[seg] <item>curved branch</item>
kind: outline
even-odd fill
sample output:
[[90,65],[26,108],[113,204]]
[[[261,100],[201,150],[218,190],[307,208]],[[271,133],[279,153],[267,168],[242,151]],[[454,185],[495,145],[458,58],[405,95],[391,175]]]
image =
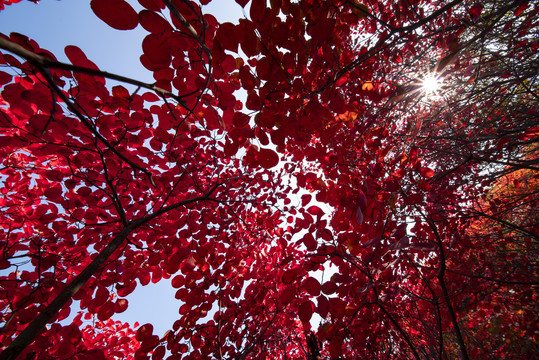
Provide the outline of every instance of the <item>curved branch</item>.
[[31,344],[43,329],[48,322],[52,320],[65,305],[86,283],[102,266],[107,260],[124,242],[133,231],[157,217],[167,212],[182,206],[208,199],[211,195],[221,184],[219,182],[207,192],[200,196],[180,201],[153,213],[128,223],[92,261],[89,265],[66,286],[57,296],[13,341],[0,355],[0,360],[15,360],[27,346]]
[[181,97],[171,92],[158,87],[153,84],[147,83],[120,75],[99,70],[76,65],[69,64],[53,60],[34,53],[9,40],[0,37],[0,47],[25,59],[35,66],[50,69],[60,69],[96,76],[102,77],[126,83],[151,90],[162,96],[167,96],[179,102],[184,108],[189,109]]

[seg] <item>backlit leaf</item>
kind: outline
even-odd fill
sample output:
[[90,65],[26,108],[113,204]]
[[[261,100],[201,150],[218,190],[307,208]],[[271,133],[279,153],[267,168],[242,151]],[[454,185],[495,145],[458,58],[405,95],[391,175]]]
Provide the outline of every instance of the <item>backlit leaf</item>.
[[138,17],[136,12],[125,0],[91,0],[90,5],[97,17],[113,28],[120,30],[127,30],[134,29],[138,24]]
[[270,149],[260,149],[260,150],[257,157],[260,164],[263,168],[268,169],[277,166],[279,162],[279,158],[278,154],[274,151]]

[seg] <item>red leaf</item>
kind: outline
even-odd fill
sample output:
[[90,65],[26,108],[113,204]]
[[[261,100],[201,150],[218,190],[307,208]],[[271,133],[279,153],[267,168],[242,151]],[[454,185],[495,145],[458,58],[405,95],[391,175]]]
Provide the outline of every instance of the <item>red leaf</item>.
[[304,194],[304,196],[303,194],[301,198],[302,200],[302,207],[305,207],[311,200],[312,196],[309,194]]
[[20,324],[26,324],[31,322],[38,315],[38,311],[35,307],[31,307],[21,310],[18,314],[18,319]]
[[179,253],[175,253],[166,259],[166,269],[167,273],[172,275],[176,273],[179,269],[182,261],[183,260],[180,255]]
[[248,95],[245,105],[249,110],[260,110],[262,106],[262,102],[260,98],[256,93],[253,92]]
[[38,90],[30,89],[32,90],[26,90],[21,93],[22,99],[36,105],[38,109],[39,109],[45,112],[49,112],[53,109],[52,100],[49,94],[44,93]]
[[191,345],[196,349],[200,348],[202,345],[202,339],[200,335],[201,334],[194,334],[191,338]]
[[322,285],[321,289],[324,294],[329,295],[333,294],[337,289],[337,286],[335,282],[331,281],[327,281]]
[[11,264],[8,260],[4,259],[0,259],[0,270],[3,270],[8,268],[12,265]]
[[90,68],[98,70],[98,67],[91,61],[87,57],[83,51],[76,46],[70,45],[65,47],[64,51],[66,55],[73,65],[81,66]]
[[71,324],[62,328],[61,332],[62,336],[63,339],[74,345],[78,344],[81,340],[82,338],[82,334],[80,330],[75,325]]
[[105,303],[109,298],[109,292],[106,287],[100,286],[97,289],[96,294],[92,302],[92,306],[95,307],[99,307]]
[[317,299],[317,305],[318,303],[317,310],[318,314],[323,318],[325,318],[329,312],[329,302],[327,298],[323,295],[319,295]]
[[420,173],[423,177],[428,178],[432,178],[430,177],[434,176],[434,171],[432,169],[425,167],[420,169]]
[[395,250],[400,250],[409,247],[409,240],[408,236],[403,236],[399,241],[393,244],[390,248],[390,249]]
[[312,251],[316,250],[318,243],[311,233],[306,233],[302,240],[305,245],[307,249],[307,250]]
[[246,5],[249,1],[250,0],[235,0],[240,6],[245,7]]
[[142,97],[145,100],[143,101],[151,102],[155,102],[161,99],[154,93],[148,92],[147,92],[143,94]]
[[119,85],[112,87],[112,92],[114,97],[122,98],[124,99],[128,99],[130,96],[130,94],[128,90],[124,87],[120,85]]
[[162,1],[158,0],[138,0],[139,3],[145,8],[151,11],[160,11],[160,10],[165,8],[165,4]]
[[142,43],[142,48],[146,57],[151,63],[157,67],[161,68],[165,67],[169,65],[171,60],[171,55],[168,40],[166,36],[154,34],[150,34],[145,37]]
[[304,280],[303,285],[305,289],[309,294],[313,296],[317,296],[320,294],[321,286],[318,280],[312,277],[309,277]]
[[417,250],[428,251],[434,251],[435,247],[435,245],[431,243],[427,242],[418,242],[411,245],[409,246],[412,248]]
[[118,295],[124,297],[132,293],[135,288],[137,284],[135,281],[131,281],[124,284],[117,284],[116,286],[116,290]]
[[128,306],[128,300],[126,299],[118,299],[115,304],[115,305],[114,309],[115,313],[121,313],[127,310]]
[[[236,25],[227,22],[220,25],[215,35],[215,40],[219,43],[223,50],[229,50],[238,53],[238,46],[240,39],[237,37],[243,37],[243,34],[237,30]],[[240,68],[240,78],[245,75],[245,69],[243,76]],[[246,88],[246,90],[250,90],[253,88]],[[243,66],[242,69],[247,67]]]
[[340,357],[342,353],[342,348],[343,342],[342,338],[338,337],[339,336],[335,336],[331,338],[329,346],[329,350],[331,358],[334,359],[340,358]]
[[472,19],[475,20],[479,17],[483,9],[483,5],[480,3],[476,3],[469,11]]
[[153,350],[159,343],[159,338],[157,335],[153,335],[144,339],[142,342],[140,349],[143,353],[147,353]]
[[137,330],[136,334],[136,338],[138,341],[142,341],[149,337],[153,334],[153,325],[148,323],[143,325]]
[[289,270],[288,270],[283,274],[282,278],[282,282],[285,284],[290,284],[296,281],[297,277],[297,274],[295,270],[293,269]]
[[367,209],[367,201],[366,197],[364,193],[360,191],[358,198],[358,205],[363,212]]
[[293,285],[288,285],[280,294],[280,295],[279,299],[282,305],[286,305],[290,303],[295,297],[296,293],[296,287]]
[[514,15],[517,17],[521,15],[524,10],[528,7],[528,3],[527,1],[522,4],[516,9],[515,8]]
[[411,194],[405,198],[405,203],[408,205],[415,205],[419,204],[423,202],[423,195],[420,193],[415,193]]
[[314,206],[314,205],[310,207],[307,210],[308,213],[315,216],[323,212],[318,206]]
[[91,0],[90,5],[95,15],[108,25],[118,30],[127,30],[134,29],[138,24],[138,16],[136,11],[124,0]]
[[270,149],[261,149],[258,153],[257,160],[258,158],[259,163],[263,168],[268,169],[269,169],[276,166],[279,162],[279,158],[278,154],[274,151]]
[[171,282],[171,286],[174,288],[178,288],[182,287],[185,283],[185,278],[183,275],[179,274],[174,277]]
[[312,317],[314,304],[309,300],[308,300],[304,302],[298,307],[298,314],[301,321],[305,323],[310,321],[311,317]]
[[98,312],[97,316],[100,321],[104,321],[107,320],[114,315],[114,306],[115,304],[109,301],[102,306],[100,308]]
[[153,352],[151,360],[159,360],[163,359],[166,353],[166,349],[165,346],[158,346]]
[[62,189],[60,185],[55,185],[57,186],[47,187],[49,188],[45,189],[44,194],[48,199],[53,200],[58,200],[61,198],[62,194]]
[[142,27],[151,33],[159,35],[169,32],[173,31],[173,29],[169,22],[161,16],[155,12],[146,10],[142,10],[138,15],[138,19]]
[[5,72],[1,71],[0,72],[0,85],[3,85],[8,83],[11,82],[13,76]]
[[211,107],[207,107],[205,111],[204,112],[204,116],[206,124],[207,129],[210,130],[214,130],[222,128],[221,124],[221,120],[216,110]]
[[342,318],[345,314],[345,303],[342,299],[338,298],[330,298],[329,301],[329,310],[332,316],[333,317],[338,319]]

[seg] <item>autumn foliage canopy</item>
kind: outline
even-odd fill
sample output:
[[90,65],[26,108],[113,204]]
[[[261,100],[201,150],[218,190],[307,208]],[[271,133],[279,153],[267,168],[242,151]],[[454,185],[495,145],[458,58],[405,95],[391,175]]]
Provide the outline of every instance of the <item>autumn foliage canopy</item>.
[[[124,32],[141,26],[148,33],[141,43],[140,62],[156,79],[152,84],[104,70],[77,46],[65,44],[66,64],[24,34],[0,34],[0,359],[7,359],[445,359],[533,359],[539,351],[538,308],[539,206],[539,6],[535,1],[415,0],[229,0],[231,6],[242,6],[246,15],[235,23],[220,23],[203,7],[212,0],[90,0],[91,9],[104,25]],[[150,323],[136,327],[113,319],[126,310],[135,287],[169,280],[180,303],[173,327],[162,335]],[[427,91],[422,82],[429,76],[439,85]],[[0,8],[17,5],[17,1],[0,0]]]

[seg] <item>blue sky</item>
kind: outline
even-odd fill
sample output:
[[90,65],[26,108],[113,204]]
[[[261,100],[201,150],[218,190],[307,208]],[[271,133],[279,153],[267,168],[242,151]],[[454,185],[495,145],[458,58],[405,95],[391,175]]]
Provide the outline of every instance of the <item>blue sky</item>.
[[[116,30],[109,27],[94,15],[90,7],[90,1],[82,0],[43,0],[37,5],[32,2],[24,1],[14,5],[6,6],[4,10],[0,12],[0,31],[6,35],[12,32],[19,32],[37,41],[40,46],[54,53],[60,61],[68,61],[63,50],[66,45],[75,45],[81,48],[91,60],[104,70],[122,75],[132,76],[140,80],[151,82],[153,78],[151,73],[140,64],[139,57],[142,53],[141,43],[147,33],[140,25],[133,30],[125,31]],[[237,19],[243,16],[240,6],[233,0],[215,0],[208,5],[204,7],[204,12],[213,14],[220,22],[237,22]],[[137,11],[144,9],[134,0],[127,0]]]
[[[147,32],[139,26],[135,30],[121,31],[112,29],[96,17],[90,9],[89,1],[77,0],[43,0],[37,5],[28,1],[9,6],[0,12],[0,32],[7,35],[13,31],[26,35],[37,42],[40,46],[52,52],[61,61],[68,62],[63,50],[66,45],[75,45],[81,48],[85,53],[100,69],[148,82],[153,82],[152,74],[140,64],[139,57],[142,53],[141,44]],[[128,297],[129,307],[127,311],[121,314],[117,314],[112,318],[134,324],[137,320],[140,324],[153,323],[156,334],[163,335],[179,316],[178,311],[181,303],[174,298],[176,290],[171,287],[169,280],[163,280],[157,284],[150,284],[144,287],[140,286]],[[243,17],[241,7],[232,0],[215,0],[204,8],[204,12],[213,14],[220,22],[237,22],[238,18]],[[136,1],[128,0],[137,11],[142,9]],[[72,307],[72,315],[76,309]]]

